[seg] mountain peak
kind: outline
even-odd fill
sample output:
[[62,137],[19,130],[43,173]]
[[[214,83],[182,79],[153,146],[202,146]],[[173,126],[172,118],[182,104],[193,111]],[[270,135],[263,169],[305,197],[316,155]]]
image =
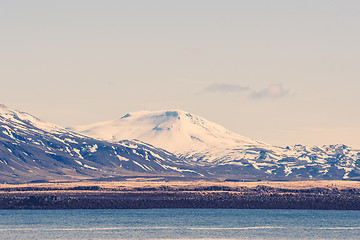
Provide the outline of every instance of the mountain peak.
[[46,132],[66,132],[66,130],[54,124],[46,122],[32,115],[25,112],[20,111],[8,108],[4,104],[0,104],[0,117],[1,115],[0,123],[5,123],[23,127],[27,125],[31,125]]
[[137,139],[167,150],[176,153],[192,150],[203,150],[215,148],[226,148],[244,146],[260,146],[265,144],[240,135],[232,132],[219,125],[194,114],[181,110],[176,109],[174,110],[148,111],[133,112],[128,113],[119,119],[111,121],[82,126],[76,126],[69,129],[79,132],[90,136],[107,140],[119,141],[125,139]]
[[182,110],[175,109],[173,110],[165,110],[151,111],[143,110],[145,111],[130,112],[124,115],[121,119],[126,118],[133,116],[147,115],[150,114],[163,115],[167,117],[179,117],[177,116],[188,114],[187,112]]

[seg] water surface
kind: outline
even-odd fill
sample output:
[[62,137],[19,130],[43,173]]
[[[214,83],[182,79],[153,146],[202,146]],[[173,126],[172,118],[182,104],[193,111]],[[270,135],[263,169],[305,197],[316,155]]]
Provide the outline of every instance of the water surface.
[[360,235],[360,211],[331,211],[309,210],[254,210],[232,209],[147,209],[145,210],[0,210],[0,239],[358,239]]

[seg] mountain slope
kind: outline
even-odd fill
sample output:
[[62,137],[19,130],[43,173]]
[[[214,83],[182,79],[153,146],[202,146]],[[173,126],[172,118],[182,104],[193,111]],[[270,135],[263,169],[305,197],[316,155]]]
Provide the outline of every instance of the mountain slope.
[[[318,147],[309,147],[298,145],[284,148],[271,146],[242,136],[231,132],[220,126],[195,115],[180,111],[145,112],[128,114],[121,119],[105,123],[97,124],[81,129],[87,134],[98,131],[96,138],[76,133],[50,123],[45,122],[29,114],[10,109],[0,104],[0,182],[60,181],[69,180],[100,179],[114,179],[128,176],[161,177],[161,176],[226,178],[236,180],[253,180],[257,179],[276,180],[342,179],[360,179],[360,151],[344,145],[333,145]],[[176,155],[162,149],[149,145],[156,144],[175,150]],[[133,138],[133,134],[137,138],[148,140],[149,144],[138,140],[119,140],[123,138]],[[110,138],[106,140],[98,138]]]
[[191,166],[184,164],[174,155],[161,149],[156,148],[148,144],[137,141],[124,141],[113,143],[96,139],[72,132],[50,123],[45,122],[27,113],[9,109],[5,105],[0,105],[0,182],[7,182],[54,181],[80,179],[106,178],[120,176],[158,174],[180,176],[199,176],[203,175],[193,171]]
[[344,145],[334,145],[319,147],[309,147],[298,145],[285,148],[272,146],[240,135],[229,131],[219,125],[198,116],[179,110],[168,111],[142,112],[129,113],[117,120],[69,128],[83,134],[102,139],[110,140],[115,142],[124,139],[137,139],[165,149],[172,152],[189,164],[206,167],[209,171],[218,176],[225,176],[239,178],[257,177],[261,179],[339,179],[360,178],[360,152]]
[[271,146],[261,142],[257,141],[251,139],[232,132],[219,125],[209,121],[201,117],[180,110],[164,111],[148,112],[148,111],[129,113],[117,120],[92,124],[83,126],[75,126],[68,129],[90,136],[102,139],[116,141],[127,139],[137,139],[151,144],[157,147],[165,149],[176,154],[182,154],[196,152],[208,151],[215,148],[220,149],[249,148],[271,148]]

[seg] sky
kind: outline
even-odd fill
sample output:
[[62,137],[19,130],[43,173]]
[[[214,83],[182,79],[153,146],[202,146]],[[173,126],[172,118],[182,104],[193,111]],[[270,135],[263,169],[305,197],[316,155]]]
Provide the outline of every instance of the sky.
[[200,0],[162,1],[158,0],[104,1],[83,0],[41,1],[0,0],[0,102],[12,108],[28,112],[42,119],[64,127],[117,119],[129,112],[148,110],[181,109],[203,117],[242,135],[274,145],[283,146],[298,144],[313,145],[335,144],[340,143],[360,148],[360,43],[360,1],[307,0],[301,1],[284,0],[224,1]]

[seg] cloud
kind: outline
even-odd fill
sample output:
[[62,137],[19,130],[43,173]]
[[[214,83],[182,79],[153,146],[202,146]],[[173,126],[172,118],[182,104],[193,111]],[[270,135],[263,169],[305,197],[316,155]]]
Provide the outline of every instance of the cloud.
[[220,83],[216,83],[209,85],[200,92],[205,93],[221,93],[225,94],[239,92],[250,91],[248,97],[252,99],[277,99],[282,98],[287,96],[291,93],[292,94],[288,89],[284,88],[283,84],[272,84],[261,90],[257,91],[249,87],[236,84]]
[[284,97],[288,95],[289,94],[289,90],[284,88],[282,84],[273,84],[259,91],[254,91],[251,93],[250,97],[255,99],[268,98],[276,99]]
[[212,84],[203,89],[204,92],[218,92],[223,93],[238,92],[245,91],[249,89],[250,88],[239,85],[235,84],[219,83],[216,83]]

